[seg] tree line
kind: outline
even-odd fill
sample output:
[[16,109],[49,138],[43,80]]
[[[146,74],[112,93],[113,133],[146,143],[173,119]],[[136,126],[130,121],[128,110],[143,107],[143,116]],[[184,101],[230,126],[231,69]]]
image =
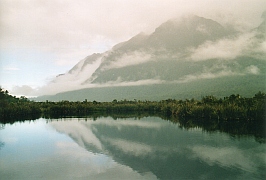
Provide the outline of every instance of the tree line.
[[0,86],[0,123],[7,123],[14,122],[19,120],[32,119],[36,119],[40,117],[42,112],[40,106],[34,102],[27,99],[25,96],[17,97],[10,95],[8,91],[3,89]]
[[213,96],[203,96],[200,100],[192,99],[180,100],[170,99],[159,101],[155,101],[123,100],[114,100],[111,102],[107,102],[87,101],[86,99],[83,101],[66,101],[53,102],[49,101],[41,102],[36,102],[28,100],[27,98],[23,96],[19,98],[9,95],[8,91],[6,91],[0,88],[0,123],[11,123],[18,120],[31,119],[36,119],[42,116],[48,118],[57,118],[69,116],[97,116],[106,115],[118,117],[120,115],[126,116],[131,114],[138,115],[144,114],[149,115],[153,115],[165,117],[174,121],[178,120],[181,126],[185,127],[185,128],[191,125],[198,126],[206,126],[209,130],[219,127],[220,129],[231,125],[243,128],[254,128],[253,132],[259,131],[265,137],[266,105],[266,94],[262,92],[258,92],[254,96],[249,98],[240,96],[239,94],[233,94],[227,97],[221,98],[217,98]]
[[159,101],[153,101],[121,100],[119,101],[115,99],[111,102],[107,102],[87,101],[88,100],[74,102],[65,100],[66,101],[53,102],[49,101],[43,102],[36,102],[28,100],[26,97],[22,96],[20,98],[10,95],[0,87],[0,117],[9,117],[38,114],[65,116],[86,115],[98,112],[117,113],[142,112],[155,113],[161,113],[165,115],[173,115],[183,119],[208,120],[216,119],[226,121],[244,121],[265,120],[266,114],[266,94],[262,92],[258,92],[251,98],[242,97],[238,94],[235,94],[219,99],[213,96],[205,96],[200,100],[190,99],[182,100],[170,99]]

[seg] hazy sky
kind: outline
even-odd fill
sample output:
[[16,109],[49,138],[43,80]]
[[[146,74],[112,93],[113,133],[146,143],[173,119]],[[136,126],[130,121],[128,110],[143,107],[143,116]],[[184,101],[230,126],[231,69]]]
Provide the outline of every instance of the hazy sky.
[[266,0],[162,0],[0,0],[0,85],[9,90],[17,86],[27,85],[35,88],[43,85],[56,75],[67,71],[83,58],[95,52],[103,52],[109,49],[117,43],[127,40],[131,37],[141,32],[151,33],[155,28],[168,19],[181,16],[188,13],[194,14],[215,20],[224,25],[234,24],[240,30],[245,30],[254,28],[262,21],[261,16],[262,12],[266,10]]

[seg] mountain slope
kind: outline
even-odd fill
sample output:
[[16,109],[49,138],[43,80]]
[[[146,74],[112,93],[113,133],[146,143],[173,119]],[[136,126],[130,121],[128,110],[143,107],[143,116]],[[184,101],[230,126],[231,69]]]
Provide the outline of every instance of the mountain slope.
[[[234,93],[242,93],[245,95],[252,95],[259,91],[265,91],[266,60],[265,37],[265,20],[256,28],[251,31],[240,33],[231,29],[225,28],[217,22],[197,16],[191,16],[180,19],[173,19],[166,22],[157,28],[152,34],[148,35],[141,33],[124,42],[117,44],[110,50],[104,53],[96,54],[87,57],[81,61],[65,74],[56,77],[47,87],[51,89],[56,89],[59,94],[51,98],[54,100],[61,100],[65,99],[78,100],[85,100],[83,99],[104,101],[116,99],[157,99],[180,97],[192,97],[192,95],[216,94],[220,96],[225,96]],[[78,91],[62,93],[61,92],[75,90]],[[40,100],[45,98],[37,98]]]
[[123,99],[132,100],[136,99],[139,100],[147,100],[156,101],[166,99],[192,99],[190,98],[200,99],[204,96],[210,95],[214,95],[215,97],[222,98],[226,96],[230,96],[232,94],[239,94],[246,97],[253,97],[256,92],[261,91],[265,91],[265,83],[261,83],[265,80],[265,76],[259,75],[261,76],[251,76],[248,78],[245,76],[235,76],[231,78],[226,77],[222,77],[213,79],[205,79],[198,81],[193,81],[184,83],[160,84],[154,84],[130,86],[116,86],[100,87],[88,88],[66,92],[59,93],[55,95],[45,96],[41,96],[33,100],[42,101],[48,100],[51,101],[59,101],[63,100],[78,101],[82,101],[86,99],[89,101],[111,101],[115,99],[120,100],[125,100]]

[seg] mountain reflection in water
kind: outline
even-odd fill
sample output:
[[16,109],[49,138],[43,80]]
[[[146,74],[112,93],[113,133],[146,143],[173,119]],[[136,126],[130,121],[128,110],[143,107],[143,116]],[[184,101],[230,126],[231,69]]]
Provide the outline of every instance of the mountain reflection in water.
[[62,121],[50,121],[49,123],[59,132],[67,135],[73,139],[77,144],[91,153],[98,154],[103,154],[111,158],[117,163],[131,168],[143,176],[149,174],[149,177],[161,179],[243,179],[262,178],[266,176],[264,171],[266,166],[265,153],[265,144],[260,144],[251,137],[247,136],[241,139],[237,139],[225,133],[216,132],[212,133],[203,132],[201,128],[195,128],[188,130],[180,128],[178,124],[174,124],[168,121],[163,121],[157,117],[149,117],[138,120],[133,118],[125,119],[100,118],[95,121],[90,120],[86,121],[82,118],[78,120],[70,118]]
[[16,122],[13,124],[4,124],[0,130],[0,169],[1,179],[77,179],[264,179],[266,176],[265,172],[266,166],[265,151],[266,153],[266,144],[256,141],[254,136],[244,136],[236,137],[223,132],[213,131],[206,131],[196,127],[188,129],[180,124],[164,120],[158,117],[126,118],[120,118],[103,117],[95,119],[89,118],[40,119],[33,121]]

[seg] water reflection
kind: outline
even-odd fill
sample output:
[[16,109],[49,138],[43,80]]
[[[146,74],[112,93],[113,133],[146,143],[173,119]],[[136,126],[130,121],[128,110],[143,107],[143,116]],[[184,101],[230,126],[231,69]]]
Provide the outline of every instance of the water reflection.
[[0,170],[1,178],[6,179],[74,179],[78,178],[85,179],[205,179],[261,179],[265,178],[266,158],[265,160],[266,145],[256,142],[253,137],[247,137],[239,139],[233,137],[227,134],[219,132],[208,133],[197,127],[187,130],[169,121],[165,121],[158,117],[147,117],[139,119],[130,118],[124,119],[113,119],[109,117],[105,117],[96,120],[80,118],[66,118],[59,120],[50,120],[42,119],[33,122],[27,121],[10,125],[5,125],[5,128],[0,130],[0,142],[5,143],[0,152]]
[[191,178],[200,179],[226,179],[249,178],[261,178],[265,176],[263,169],[265,169],[265,145],[261,145],[255,142],[253,138],[247,138],[243,140],[237,140],[223,133],[203,133],[200,128],[195,128],[189,131],[180,129],[178,126],[166,121],[161,121],[161,118],[144,118],[140,120],[128,119],[125,120],[119,119],[115,121],[111,119],[100,119],[96,121],[77,121],[51,122],[52,126],[60,132],[66,134],[81,146],[90,152],[99,153],[103,153],[109,156],[116,162],[130,167],[135,171],[141,174],[146,173],[150,173],[160,179],[174,179],[178,178],[183,179]]
[[5,143],[4,142],[0,142],[0,151],[1,149],[4,145]]
[[[0,142],[0,151],[1,149],[4,145],[5,143],[1,141]],[[0,124],[0,130],[4,129],[5,125],[4,124]]]

